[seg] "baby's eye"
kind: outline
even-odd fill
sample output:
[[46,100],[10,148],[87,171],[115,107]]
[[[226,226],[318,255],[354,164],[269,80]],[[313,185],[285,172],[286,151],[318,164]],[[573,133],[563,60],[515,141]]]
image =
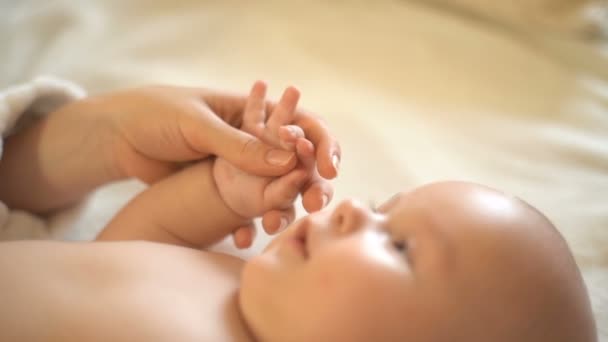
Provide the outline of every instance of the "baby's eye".
[[[391,242],[393,246],[398,252],[403,253],[407,252],[408,246],[406,241],[404,240],[394,240]],[[370,210],[374,213],[379,213],[378,209],[377,208],[372,201],[371,202],[370,200],[369,205]]]
[[392,243],[394,248],[400,252],[406,252],[407,250],[407,242],[403,240],[394,240]]

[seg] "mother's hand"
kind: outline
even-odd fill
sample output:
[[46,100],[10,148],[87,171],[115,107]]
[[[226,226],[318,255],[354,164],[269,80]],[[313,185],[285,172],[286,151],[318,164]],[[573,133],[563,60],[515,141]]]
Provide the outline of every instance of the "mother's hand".
[[[206,158],[211,155],[218,155],[243,170],[259,176],[274,176],[283,175],[295,167],[298,159],[294,153],[265,144],[257,138],[237,128],[241,126],[248,96],[207,89],[163,86],[153,86],[112,93],[87,99],[97,105],[92,107],[111,118],[112,136],[106,142],[111,149],[113,167],[124,177],[135,177],[147,183],[152,183],[165,177],[189,162]],[[295,115],[295,124],[301,127],[306,135],[317,148],[316,161],[320,175],[328,180],[337,176],[340,157],[340,147],[321,120],[308,112],[299,109]],[[266,110],[270,113],[277,104],[267,101]]]

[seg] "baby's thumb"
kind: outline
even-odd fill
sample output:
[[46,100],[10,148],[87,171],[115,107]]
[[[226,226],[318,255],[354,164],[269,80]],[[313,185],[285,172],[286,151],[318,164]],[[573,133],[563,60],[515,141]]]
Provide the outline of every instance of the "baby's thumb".
[[225,124],[217,128],[210,136],[210,144],[212,148],[212,153],[227,160],[240,169],[258,176],[278,176],[283,175],[295,167],[297,160],[295,153],[270,146],[264,143],[257,138],[245,132]]

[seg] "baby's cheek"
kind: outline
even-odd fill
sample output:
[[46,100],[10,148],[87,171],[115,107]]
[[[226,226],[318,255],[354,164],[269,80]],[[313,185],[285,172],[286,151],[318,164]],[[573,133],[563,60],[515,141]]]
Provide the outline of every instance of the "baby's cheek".
[[360,292],[365,290],[369,285],[369,273],[364,264],[357,260],[356,255],[340,254],[335,256],[329,253],[313,261],[314,265],[309,269],[314,270],[311,287],[321,297],[331,300],[344,302],[348,302],[358,297]]
[[[383,289],[376,286],[377,285],[365,269],[357,269],[356,260],[350,265],[342,264],[338,267],[329,267],[319,268],[312,278],[310,285],[306,287],[308,300],[304,302],[314,314],[310,317],[318,322],[317,327],[328,327],[327,322],[331,322],[330,329],[316,332],[326,340],[339,341],[360,341],[360,336],[366,336],[381,324],[381,320],[391,302],[384,299]],[[363,339],[370,342],[373,338]]]
[[347,307],[354,303],[370,305],[382,304],[386,298],[394,293],[400,293],[405,285],[411,281],[410,271],[400,259],[380,246],[368,250],[359,245],[350,245],[346,243],[342,245],[335,245],[311,259],[310,269],[314,271],[311,288],[327,301],[336,301],[336,305]]

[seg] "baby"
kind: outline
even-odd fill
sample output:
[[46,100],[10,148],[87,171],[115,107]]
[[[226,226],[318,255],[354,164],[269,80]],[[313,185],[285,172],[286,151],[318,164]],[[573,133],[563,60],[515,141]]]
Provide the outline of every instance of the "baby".
[[[459,182],[436,183],[398,194],[377,208],[370,208],[354,200],[343,201],[332,210],[327,209],[310,214],[290,225],[258,256],[246,261],[227,255],[200,251],[263,213],[289,207],[301,189],[315,177],[314,147],[290,121],[290,111],[274,112],[268,120],[261,115],[264,93],[257,85],[249,96],[243,128],[259,137],[296,150],[301,162],[294,170],[278,178],[251,176],[221,158],[193,165],[149,187],[120,212],[99,236],[98,240],[146,240],[154,242],[117,242],[74,244],[15,243],[0,250],[0,264],[19,251],[22,265],[37,264],[40,271],[31,277],[38,281],[14,284],[9,273],[0,285],[20,289],[2,305],[33,314],[29,320],[0,317],[4,328],[0,333],[1,340],[150,341],[220,341],[309,342],[405,341],[592,342],[597,340],[593,317],[584,284],[566,243],[543,215],[524,202],[484,186]],[[21,306],[15,298],[45,280],[45,294],[30,299],[30,307]],[[289,89],[281,101],[290,102],[282,108],[294,108],[298,98],[288,95]]]
[[[353,200],[343,201],[335,209],[316,212],[292,224],[258,256],[246,262],[229,256],[159,245],[139,244],[137,256],[119,258],[132,270],[103,283],[112,287],[129,286],[116,305],[122,309],[111,315],[113,320],[133,319],[124,307],[146,310],[146,327],[155,326],[158,339],[163,331],[171,340],[246,341],[543,341],[596,341],[596,333],[586,290],[578,270],[565,242],[547,219],[525,202],[480,185],[445,181],[398,194],[375,210]],[[193,166],[144,192],[119,214],[100,236],[100,240],[142,239],[194,247],[205,247],[225,236],[244,221],[273,208],[289,206],[314,171],[314,148],[296,127],[289,126],[290,113],[273,113],[264,128],[263,108],[264,94],[257,85],[252,89],[242,128],[274,144],[294,145],[302,162],[295,170],[279,178],[254,177],[237,169],[222,159]],[[283,107],[295,108],[288,89],[282,98],[292,101]]]

